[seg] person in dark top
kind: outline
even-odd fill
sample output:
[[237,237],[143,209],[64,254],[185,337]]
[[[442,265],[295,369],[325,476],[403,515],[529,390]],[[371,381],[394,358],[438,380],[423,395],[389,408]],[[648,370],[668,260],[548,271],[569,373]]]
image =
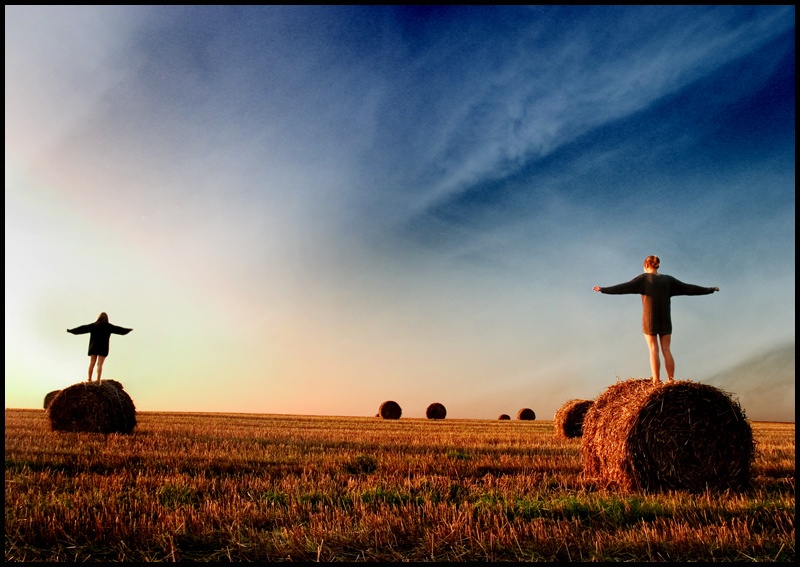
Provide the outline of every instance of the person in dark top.
[[134,329],[117,326],[110,323],[106,313],[102,312],[94,323],[82,325],[66,331],[72,334],[90,334],[88,353],[90,360],[88,371],[88,381],[92,382],[92,375],[95,365],[97,365],[97,382],[101,380],[103,364],[109,352],[110,334],[126,335]]
[[670,308],[670,297],[681,295],[706,295],[719,291],[719,287],[705,287],[684,283],[669,275],[659,274],[660,260],[657,256],[651,255],[644,260],[644,273],[625,283],[607,287],[594,286],[592,290],[606,294],[640,294],[642,298],[643,313],[642,318],[642,329],[649,348],[653,384],[660,384],[660,367],[659,344],[664,358],[664,363],[667,374],[667,381],[672,381],[674,377],[675,362],[670,349],[672,326]]

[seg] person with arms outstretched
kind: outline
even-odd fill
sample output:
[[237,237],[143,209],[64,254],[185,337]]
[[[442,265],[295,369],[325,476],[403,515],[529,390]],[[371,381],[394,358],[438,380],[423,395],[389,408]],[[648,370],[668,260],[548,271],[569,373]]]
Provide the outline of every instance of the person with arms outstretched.
[[625,283],[607,287],[593,286],[594,291],[606,294],[640,294],[642,298],[643,313],[642,318],[642,329],[649,348],[653,384],[660,384],[660,364],[659,345],[663,356],[668,381],[674,381],[675,362],[670,348],[672,330],[671,315],[671,297],[681,295],[706,295],[719,291],[719,287],[705,287],[684,283],[669,275],[659,274],[660,260],[658,256],[652,255],[644,260],[644,273]]
[[103,364],[109,352],[110,334],[126,335],[134,329],[121,327],[110,323],[106,313],[102,312],[94,323],[83,325],[66,331],[72,334],[90,334],[88,353],[90,359],[88,371],[88,381],[92,382],[92,375],[96,364],[97,367],[97,382],[101,380]]

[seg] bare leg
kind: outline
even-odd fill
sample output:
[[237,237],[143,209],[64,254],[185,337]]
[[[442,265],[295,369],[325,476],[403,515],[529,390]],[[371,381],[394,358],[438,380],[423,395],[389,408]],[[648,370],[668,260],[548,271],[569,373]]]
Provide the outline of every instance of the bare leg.
[[645,338],[649,348],[650,354],[650,363],[651,367],[653,384],[657,384],[660,383],[660,361],[659,352],[658,335],[650,335],[644,334]]
[[661,350],[663,354],[665,367],[667,375],[667,381],[670,382],[674,379],[675,362],[670,349],[671,335],[661,335],[660,340]]
[[104,363],[106,357],[102,356],[98,356],[97,373],[97,381],[99,382],[101,379],[103,367],[103,363]]
[[95,355],[90,355],[90,361],[88,369],[88,382],[92,382],[92,375],[95,364],[97,360],[97,356]]

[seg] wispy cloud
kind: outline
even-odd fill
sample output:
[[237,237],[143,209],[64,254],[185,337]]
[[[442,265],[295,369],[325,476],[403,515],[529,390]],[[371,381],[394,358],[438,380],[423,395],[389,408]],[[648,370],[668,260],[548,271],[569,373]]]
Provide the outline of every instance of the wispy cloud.
[[[407,193],[408,214],[415,215],[488,179],[510,175],[533,160],[541,159],[595,129],[641,110],[754,49],[791,28],[790,12],[755,14],[753,19],[734,18],[722,11],[688,11],[677,17],[660,9],[616,9],[605,7],[580,13],[569,19],[552,19],[547,15],[516,25],[514,39],[486,34],[470,20],[468,30],[444,52],[421,53],[413,66],[401,71],[389,92],[410,98],[404,105],[394,105],[384,117],[375,152],[393,156],[377,160],[379,164],[400,154],[410,164],[396,182],[413,189]],[[409,107],[418,115],[409,120]]]
[[[7,383],[7,395],[67,374],[71,343],[62,343],[52,333],[105,309],[136,330],[116,352],[122,373],[142,377],[142,407],[163,407],[164,389],[194,378],[205,384],[189,401],[207,408],[257,407],[256,395],[239,396],[236,388],[260,388],[274,404],[269,411],[332,411],[327,403],[355,384],[378,397],[401,386],[423,399],[427,390],[462,391],[458,403],[474,412],[487,384],[502,384],[503,404],[535,389],[555,411],[559,387],[596,391],[615,374],[647,372],[636,298],[602,301],[590,289],[635,276],[644,255],[657,252],[675,277],[724,288],[711,301],[676,302],[678,364],[688,378],[711,375],[732,350],[746,356],[793,336],[794,226],[794,8],[790,6],[616,7],[205,6],[43,7],[7,6],[6,11],[6,263],[7,329],[25,330],[6,334],[7,376],[17,376],[36,351],[36,379]],[[375,400],[354,396],[347,407],[352,413]],[[23,320],[36,312],[36,326]]]

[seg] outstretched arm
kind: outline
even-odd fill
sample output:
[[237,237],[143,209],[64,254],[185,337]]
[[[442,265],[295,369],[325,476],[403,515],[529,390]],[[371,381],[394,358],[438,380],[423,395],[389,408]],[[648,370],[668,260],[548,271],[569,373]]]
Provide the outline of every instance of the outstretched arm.
[[110,324],[110,329],[112,333],[121,335],[125,335],[132,331],[134,329],[130,328],[126,328],[118,326],[112,324],[111,326]]
[[641,294],[644,292],[641,275],[628,282],[607,287],[596,286],[592,287],[594,291],[606,294]]
[[84,325],[76,327],[72,329],[67,329],[67,333],[68,332],[75,335],[88,333],[92,330],[92,325],[90,324],[86,324],[88,325]]
[[703,295],[712,294],[720,289],[717,287],[707,287],[684,283],[675,279],[676,285],[673,291],[672,295]]

